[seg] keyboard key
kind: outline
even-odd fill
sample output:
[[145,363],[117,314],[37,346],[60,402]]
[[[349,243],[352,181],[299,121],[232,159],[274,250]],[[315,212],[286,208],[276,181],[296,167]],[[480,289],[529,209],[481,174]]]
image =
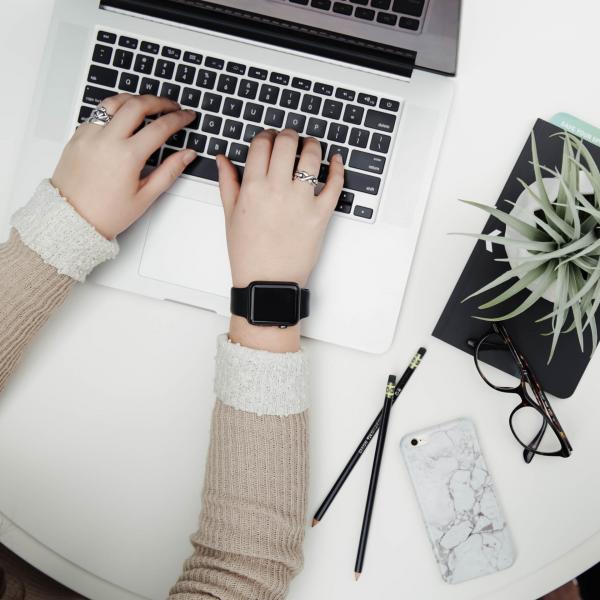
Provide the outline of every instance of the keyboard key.
[[375,96],[367,94],[362,93],[358,93],[358,101],[360,104],[364,104],[370,106],[376,106],[377,102],[377,98]]
[[258,126],[250,124],[248,124],[245,129],[243,138],[245,142],[251,142],[254,137],[263,130],[263,127]]
[[263,84],[260,91],[259,98],[260,101],[270,104],[276,104],[278,99],[279,93],[280,88],[272,85],[267,84]]
[[344,203],[338,201],[338,203],[335,208],[335,211],[340,212],[347,214],[351,213],[352,204]]
[[292,90],[286,89],[281,93],[280,105],[286,108],[293,110],[297,109],[299,104],[300,98],[300,92]]
[[120,46],[131,49],[136,49],[138,45],[138,40],[130,37],[125,36],[121,36],[119,39],[119,46]]
[[158,54],[160,48],[158,44],[145,41],[141,43],[140,50],[147,53],[154,54]]
[[118,71],[104,67],[93,65],[89,68],[88,79],[89,82],[94,83],[108,87],[115,88],[117,81]]
[[365,171],[372,172],[378,174],[382,174],[383,172],[386,160],[384,157],[364,152],[357,150],[353,150],[351,154],[349,165],[350,167]]
[[381,180],[380,178],[347,169],[345,171],[345,180],[344,187],[352,190],[366,193],[371,195],[375,195],[378,193]]
[[160,96],[163,97],[168,98],[173,101],[178,102],[181,89],[181,86],[168,82],[164,82],[161,87]]
[[155,72],[155,76],[166,79],[172,79],[174,72],[175,68],[175,64],[174,62],[162,59],[158,59],[156,65]]
[[139,94],[144,95],[148,94],[151,95],[158,95],[159,87],[159,81],[154,79],[147,78],[143,78],[141,84]]
[[218,171],[215,159],[200,156],[190,164],[184,171],[185,174],[213,181],[218,181]]
[[270,82],[282,85],[288,85],[289,81],[289,76],[281,73],[276,72],[272,72],[270,76]]
[[198,53],[186,51],[183,56],[183,61],[191,64],[200,65],[202,64],[202,55],[198,54]]
[[181,51],[178,49],[166,46],[164,46],[162,50],[162,56],[173,60],[178,60],[181,56]]
[[117,38],[116,34],[104,31],[99,31],[97,35],[97,39],[98,41],[110,44],[114,44],[115,43]]
[[158,165],[159,161],[160,152],[160,148],[154,152],[146,161],[146,165],[154,167]]
[[139,76],[129,73],[122,73],[120,79],[119,85],[119,89],[131,93],[136,93],[139,81]]
[[348,141],[349,145],[365,148],[369,137],[369,133],[367,130],[356,128],[352,128],[350,134]]
[[[354,199],[354,193],[343,190],[338,199],[338,206],[341,204],[347,206],[348,210],[343,210],[340,212],[345,212],[349,213]],[[337,206],[335,210],[338,210]]]
[[222,135],[228,138],[235,139],[240,139],[243,127],[242,122],[227,119],[225,122],[223,130]]
[[217,138],[211,138],[208,145],[207,152],[208,154],[212,155],[225,154],[227,150],[228,142],[224,140]]
[[244,98],[252,100],[256,98],[256,96],[258,89],[258,82],[247,79],[242,79],[239,86],[238,91],[238,95]]
[[364,108],[359,106],[347,104],[345,109],[343,119],[346,122],[356,124],[361,124],[364,112]]
[[205,93],[202,103],[202,109],[212,112],[219,112],[221,107],[222,97],[216,94],[210,93]]
[[308,91],[311,89],[311,81],[306,79],[295,77],[294,77],[291,82],[292,87]]
[[367,219],[371,218],[373,214],[373,209],[357,205],[354,209],[354,215],[357,216]]
[[130,69],[133,61],[133,53],[125,50],[118,49],[115,53],[115,57],[113,63],[114,66],[119,68],[126,69]]
[[235,88],[236,90],[238,80],[235,76],[231,75],[221,74],[218,81],[217,90],[224,93],[231,94],[235,93]]
[[88,85],[85,88],[82,100],[82,102],[96,106],[101,102],[107,97],[113,96],[116,93],[113,91],[95,87]]
[[325,136],[327,123],[325,120],[315,118],[311,117],[308,122],[308,125],[306,131],[307,135],[315,137],[320,138]]
[[248,71],[248,76],[252,78],[264,80],[268,77],[267,76],[268,72],[266,70],[258,68],[252,67],[250,67]]
[[194,150],[200,153],[204,152],[207,140],[207,136],[197,133],[190,131],[187,140],[186,147]]
[[207,133],[218,134],[220,133],[222,122],[223,121],[221,117],[213,115],[205,115],[202,124],[202,131]]
[[185,142],[186,136],[186,130],[180,130],[175,133],[168,138],[166,142],[167,145],[179,148],[183,148]]
[[292,3],[302,5],[308,5],[309,0],[288,0]]
[[199,129],[200,125],[201,115],[200,113],[196,112],[196,115],[194,119],[191,123],[186,126],[186,129],[191,129],[195,130]]
[[373,21],[375,17],[375,11],[368,8],[358,7],[355,10],[354,16],[357,18],[369,21]]
[[407,17],[401,17],[399,21],[399,27],[414,31],[418,30],[419,26],[419,22],[418,20]]
[[335,94],[337,98],[349,101],[353,101],[355,97],[355,93],[354,91],[342,88],[337,88],[336,93],[337,94]]
[[303,132],[306,119],[307,118],[303,115],[295,113],[289,113],[286,122],[285,127],[293,129],[299,133]]
[[322,95],[331,96],[333,93],[333,86],[327,84],[319,83],[315,83],[313,89],[314,92]]
[[339,119],[341,115],[342,109],[342,103],[334,100],[325,100],[322,112],[322,116],[327,117],[333,119]]
[[224,66],[224,61],[221,59],[208,56],[210,57],[206,57],[205,64],[207,67],[215,69],[222,70]]
[[197,108],[199,105],[201,95],[200,91],[193,88],[185,87],[181,99],[181,104],[195,108]]
[[379,107],[383,109],[395,112],[399,111],[400,103],[399,101],[383,98],[382,98],[379,103]]
[[346,164],[347,159],[349,151],[347,147],[333,144],[330,147],[328,158],[330,162],[334,154],[341,154],[343,163]]
[[244,75],[246,70],[246,66],[240,63],[230,61],[230,62],[227,63],[227,67],[226,68],[228,72],[233,73],[240,75]]
[[245,107],[244,114],[244,119],[249,121],[258,122],[262,121],[262,116],[265,108],[261,105],[252,103],[247,103]]
[[96,44],[93,54],[92,61],[97,63],[106,64],[110,64],[112,56],[113,50],[110,46],[100,44]]
[[390,147],[391,137],[389,136],[377,133],[374,133],[369,147],[371,150],[383,153],[387,153]]
[[392,11],[408,15],[418,17],[422,14],[425,0],[394,0]]
[[224,101],[223,110],[223,114],[228,116],[239,117],[241,114],[243,102],[241,100],[234,98],[226,98]]
[[388,113],[385,113],[371,109],[368,109],[364,125],[367,127],[374,129],[391,132],[394,128],[396,117]]
[[323,141],[319,141],[321,148],[321,158],[322,160],[325,158],[327,150],[327,143]]
[[196,68],[191,66],[187,65],[180,64],[177,68],[175,79],[179,82],[189,84],[193,84],[195,79],[196,73]]
[[397,16],[391,13],[379,12],[377,15],[377,22],[386,25],[395,26],[398,18]]
[[310,114],[319,114],[320,109],[322,100],[320,97],[308,94],[305,94],[302,101],[301,110]]
[[208,89],[213,89],[216,81],[216,72],[204,69],[200,69],[198,75],[196,86]]
[[154,63],[154,59],[153,57],[141,54],[138,54],[135,61],[134,68],[135,71],[140,73],[147,74],[151,74]]
[[269,107],[266,112],[264,121],[265,125],[269,127],[278,129],[283,126],[284,114],[285,114],[283,110],[271,107]]
[[311,7],[320,9],[329,11],[331,7],[331,0],[311,0]]
[[371,7],[376,9],[387,10],[389,9],[391,4],[391,0],[371,0]]
[[353,7],[347,4],[340,2],[335,2],[333,6],[333,12],[338,14],[347,15],[351,15],[353,10]]
[[84,121],[90,116],[93,109],[92,107],[86,106],[82,106],[79,113],[78,118],[78,123],[82,123]]
[[348,131],[348,127],[339,123],[331,123],[329,127],[327,139],[339,143],[345,143],[347,136]]
[[370,0],[349,0],[354,4],[356,4],[364,6],[368,5],[369,1]]
[[228,154],[228,158],[234,161],[241,162],[245,162],[247,158],[248,148],[246,145],[237,143],[232,143],[229,150]]

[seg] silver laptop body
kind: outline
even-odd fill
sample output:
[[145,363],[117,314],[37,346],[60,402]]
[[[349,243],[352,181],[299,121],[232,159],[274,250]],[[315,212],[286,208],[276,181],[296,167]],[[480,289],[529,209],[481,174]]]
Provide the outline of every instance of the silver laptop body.
[[[302,330],[309,337],[374,353],[384,352],[391,344],[451,103],[457,52],[460,0],[373,0],[356,16],[357,5],[346,1],[310,0],[303,5],[284,0],[217,1],[173,0],[164,1],[114,0],[56,0],[13,195],[13,210],[27,201],[39,179],[50,176],[64,145],[99,95],[125,91],[172,94],[199,110],[198,128],[169,143],[174,146],[196,144],[201,149],[195,173],[185,174],[138,223],[120,237],[120,258],[97,269],[90,278],[97,283],[163,300],[170,300],[228,315],[230,279],[221,203],[209,162],[223,146],[238,166],[253,134],[272,123],[296,127],[305,135],[319,134],[327,156],[335,149],[345,151],[349,183],[330,224],[320,261],[310,281],[312,313]],[[216,100],[222,104],[217,111],[210,105]]]

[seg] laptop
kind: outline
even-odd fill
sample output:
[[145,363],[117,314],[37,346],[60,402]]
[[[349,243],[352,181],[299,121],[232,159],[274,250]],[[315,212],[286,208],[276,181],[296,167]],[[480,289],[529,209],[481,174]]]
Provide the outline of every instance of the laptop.
[[325,179],[330,155],[341,152],[346,166],[345,186],[327,232],[321,259],[309,282],[312,314],[303,326],[305,336],[373,353],[383,353],[391,345],[451,103],[458,45],[460,0],[120,0],[56,0],[24,145],[13,195],[13,210],[27,201],[37,181],[51,174],[66,141],[92,108],[107,96],[123,92],[168,96],[199,114],[190,127],[174,135],[148,161],[147,169],[155,168],[169,154],[187,146],[197,151],[198,158],[140,221],[120,236],[120,258],[97,268],[90,279],[99,284],[155,298],[186,304],[229,316],[230,274],[214,156],[224,152],[242,173],[251,139],[264,128],[295,128],[301,137],[314,136],[321,142],[323,157],[319,178]]

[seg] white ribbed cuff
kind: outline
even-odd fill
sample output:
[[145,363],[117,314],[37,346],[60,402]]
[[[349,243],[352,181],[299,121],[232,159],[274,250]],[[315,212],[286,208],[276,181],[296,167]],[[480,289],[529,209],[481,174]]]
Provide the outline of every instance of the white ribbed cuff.
[[217,347],[215,381],[215,391],[217,398],[225,404],[237,409],[262,415],[272,415],[285,416],[303,412],[308,408],[307,363],[305,353],[301,350],[294,353],[277,353],[247,348],[229,341],[227,335],[220,335],[217,341]]
[[81,282],[85,281],[86,276],[99,264],[117,256],[119,248],[116,240],[109,241],[81,216],[75,210],[51,183],[46,178],[40,184],[30,201],[13,215],[12,224],[18,232],[23,242],[42,258],[44,262],[55,267],[59,273]]

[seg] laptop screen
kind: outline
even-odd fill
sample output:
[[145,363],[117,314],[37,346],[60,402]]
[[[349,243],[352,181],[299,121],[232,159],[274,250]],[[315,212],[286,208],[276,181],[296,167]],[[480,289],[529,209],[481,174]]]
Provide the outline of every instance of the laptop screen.
[[247,0],[243,2],[229,0],[101,0],[101,7],[110,7],[263,43],[400,76],[410,76],[414,66],[450,75],[455,73],[461,0],[366,0],[360,5],[350,0]]

